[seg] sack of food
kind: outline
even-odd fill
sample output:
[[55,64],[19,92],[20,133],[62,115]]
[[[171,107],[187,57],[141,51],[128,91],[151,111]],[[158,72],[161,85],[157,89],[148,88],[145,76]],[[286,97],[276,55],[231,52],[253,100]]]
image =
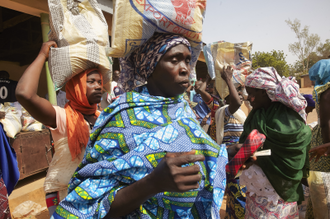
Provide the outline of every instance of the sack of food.
[[210,43],[203,47],[204,54],[210,77],[215,80],[215,87],[219,94],[222,99],[226,98],[229,94],[229,90],[227,85],[225,81],[221,77],[221,72],[223,69],[223,67],[227,67],[229,64],[233,69],[233,77],[232,79],[236,87],[240,85],[244,85],[246,76],[251,73],[252,62],[251,58],[252,42],[236,43],[231,43],[222,41],[218,41],[220,42]]
[[43,127],[42,123],[41,123],[33,118],[23,107],[22,110],[22,114],[21,118],[22,126],[22,131],[42,131]]
[[5,113],[5,118],[1,119],[0,120],[0,121],[2,124],[7,136],[11,138],[14,138],[16,134],[20,132],[22,128],[21,121],[20,116],[21,118],[21,112],[15,107],[14,107],[13,103],[5,102],[4,104],[0,104],[0,111],[6,112]]
[[57,91],[72,77],[90,68],[98,68],[103,75],[104,87],[108,90],[110,86],[109,83],[111,79],[111,65],[106,53],[109,48],[109,44],[108,25],[96,0],[85,0],[81,1],[71,0],[48,0],[50,15],[50,26],[51,30],[49,34],[49,39],[57,42],[58,48],[51,48],[49,56],[49,67],[53,82]]
[[116,0],[114,4],[114,12],[112,28],[112,43],[108,55],[112,57],[123,57],[129,54],[142,44],[148,40],[155,32],[180,34],[188,39],[192,46],[192,67],[195,66],[200,52],[202,48],[202,27],[206,6],[206,0],[142,0]]

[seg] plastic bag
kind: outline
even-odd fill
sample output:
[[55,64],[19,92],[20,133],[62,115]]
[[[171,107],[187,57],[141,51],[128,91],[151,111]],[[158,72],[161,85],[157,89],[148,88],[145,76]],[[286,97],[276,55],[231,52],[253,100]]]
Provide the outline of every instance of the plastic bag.
[[41,212],[47,209],[46,207],[43,207],[39,204],[29,200],[30,201],[26,201],[17,206],[12,213],[13,218],[21,218],[35,216],[39,215]]
[[51,48],[49,56],[49,67],[56,90],[58,90],[73,76],[91,68],[98,68],[102,74],[105,89],[109,90],[110,88],[109,82],[111,81],[110,61],[105,52],[109,49],[108,25],[96,0],[85,0],[81,1],[71,0],[48,0],[50,15],[50,26],[51,30],[49,34],[49,39],[56,41],[58,48]]
[[215,80],[215,87],[219,94],[222,99],[226,98],[229,94],[229,90],[227,85],[225,81],[221,77],[221,72],[223,68],[229,65],[234,69],[233,75],[232,79],[236,87],[240,85],[244,85],[246,76],[251,73],[251,69],[252,65],[251,56],[252,44],[251,42],[239,43],[232,43],[221,41],[209,44],[203,47],[204,54],[210,77]]
[[114,14],[112,28],[112,39],[111,48],[109,51],[109,56],[114,57],[121,57],[126,56],[149,39],[155,32],[180,34],[187,38],[190,42],[192,46],[192,60],[191,58],[192,71],[196,64],[200,52],[202,48],[202,27],[206,6],[206,0],[142,0],[116,0],[114,6]]
[[20,121],[21,115],[21,114],[20,110],[14,107],[13,103],[5,102],[7,103],[1,104],[0,105],[0,111],[4,111],[6,114],[4,119],[0,119],[0,121],[3,125],[4,131],[5,131],[7,136],[11,138],[14,138],[16,134],[20,132],[22,128],[21,119]]

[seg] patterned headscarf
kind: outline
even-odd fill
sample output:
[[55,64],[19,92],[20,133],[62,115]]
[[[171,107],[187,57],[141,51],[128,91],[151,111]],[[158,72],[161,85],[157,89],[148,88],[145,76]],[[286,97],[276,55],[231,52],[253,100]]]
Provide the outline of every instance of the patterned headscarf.
[[330,77],[330,59],[325,59],[321,60],[316,63],[310,68],[309,73],[310,80],[314,81],[315,83],[314,90],[316,95],[315,96],[316,101],[318,104],[320,96],[320,95],[325,89],[321,88],[324,86],[325,87],[329,87]]
[[286,77],[281,78],[281,76],[276,72],[275,68],[271,67],[266,67],[262,68],[258,68],[251,74],[246,77],[245,86],[249,87],[266,90],[268,97],[274,102],[280,102],[298,112],[301,117],[306,121],[307,116],[304,109],[307,107],[307,103],[304,97],[300,94],[299,90],[299,86],[296,81],[293,77],[285,78]]
[[157,64],[163,55],[171,48],[179,44],[185,44],[191,52],[191,47],[189,41],[185,38],[179,35],[167,34],[155,33],[153,37],[151,38],[145,43],[130,55],[126,57],[120,59],[120,63],[122,68],[119,80],[118,85],[126,91],[131,91],[136,87],[145,84],[148,78],[153,72]]
[[69,101],[65,106],[67,129],[68,140],[68,144],[72,159],[73,161],[81,152],[81,148],[86,146],[88,142],[89,136],[89,128],[85,121],[83,114],[88,115],[94,114],[98,117],[101,113],[97,111],[97,104],[90,105],[87,98],[86,94],[87,90],[87,76],[90,72],[97,71],[100,75],[102,80],[102,87],[103,85],[103,80],[102,75],[99,70],[94,68],[95,69],[89,69],[75,76],[68,81],[65,88],[66,92],[66,97]]

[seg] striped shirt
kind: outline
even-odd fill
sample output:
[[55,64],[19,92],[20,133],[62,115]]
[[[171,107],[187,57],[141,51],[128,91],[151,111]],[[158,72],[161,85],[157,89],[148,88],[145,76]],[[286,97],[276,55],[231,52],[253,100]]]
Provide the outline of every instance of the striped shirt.
[[224,132],[223,143],[227,145],[231,144],[236,143],[238,142],[242,132],[243,132],[243,124],[238,121],[229,111],[229,107],[228,106],[225,110],[224,123]]

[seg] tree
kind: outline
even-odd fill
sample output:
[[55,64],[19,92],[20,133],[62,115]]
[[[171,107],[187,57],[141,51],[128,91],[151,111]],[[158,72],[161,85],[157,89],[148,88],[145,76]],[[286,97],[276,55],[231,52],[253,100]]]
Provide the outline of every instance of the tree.
[[320,42],[320,37],[316,34],[310,34],[309,31],[309,27],[305,25],[303,29],[301,29],[301,24],[300,22],[297,18],[293,21],[289,20],[285,20],[285,21],[293,32],[296,34],[296,38],[298,39],[298,42],[293,43],[289,45],[289,51],[296,55],[301,63],[303,68],[303,72],[307,72],[309,68],[309,57],[312,52],[314,52]]
[[286,55],[281,51],[276,51],[274,50],[270,52],[255,52],[252,56],[252,68],[257,69],[255,68],[264,67],[274,67],[281,76],[289,76],[289,66],[287,63],[285,59]]
[[[324,44],[322,42],[317,48],[317,52],[312,52],[310,53],[308,63],[307,62],[307,57],[304,61],[305,66],[312,66],[317,62],[322,59],[326,59],[330,58],[330,39],[327,39]],[[294,65],[290,71],[300,72],[303,72],[303,66],[301,61],[297,61]]]
[[330,57],[330,39],[327,39],[325,43],[323,45],[321,42],[320,46],[317,49],[317,50],[319,53],[321,57],[321,58],[325,59],[330,58],[329,55]]

